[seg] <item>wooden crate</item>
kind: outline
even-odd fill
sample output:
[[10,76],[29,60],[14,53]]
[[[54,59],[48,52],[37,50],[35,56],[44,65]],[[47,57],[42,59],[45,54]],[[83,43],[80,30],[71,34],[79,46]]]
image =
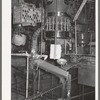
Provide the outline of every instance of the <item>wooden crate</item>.
[[37,23],[41,23],[41,8],[36,8],[35,5],[30,4],[32,5],[30,5],[26,3],[22,4],[18,6],[14,6],[13,11],[13,24],[17,24],[21,23],[22,25],[27,26],[31,25],[32,26],[36,26]]

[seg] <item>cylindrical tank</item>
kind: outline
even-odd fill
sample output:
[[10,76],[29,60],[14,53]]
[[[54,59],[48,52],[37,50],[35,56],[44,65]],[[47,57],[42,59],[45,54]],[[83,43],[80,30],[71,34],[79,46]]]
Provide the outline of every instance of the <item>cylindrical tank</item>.
[[54,39],[55,37],[58,38],[64,39],[68,37],[69,37],[69,32],[71,29],[70,17],[67,13],[66,11],[67,7],[67,6],[64,2],[64,0],[52,0],[51,2],[47,1],[46,14],[47,12],[46,16],[47,14],[46,24],[44,36],[46,39]]

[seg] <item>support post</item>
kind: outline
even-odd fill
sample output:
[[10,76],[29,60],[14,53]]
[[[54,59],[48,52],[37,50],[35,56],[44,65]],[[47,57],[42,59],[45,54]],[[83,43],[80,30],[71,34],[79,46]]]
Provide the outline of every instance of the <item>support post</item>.
[[77,34],[77,31],[76,20],[75,23],[75,51],[77,55],[77,36],[78,38]]
[[26,73],[27,71],[26,76],[26,98],[28,98],[28,91],[29,79],[29,57],[27,55],[27,69]]
[[40,70],[39,68],[38,79],[38,92],[40,92]]

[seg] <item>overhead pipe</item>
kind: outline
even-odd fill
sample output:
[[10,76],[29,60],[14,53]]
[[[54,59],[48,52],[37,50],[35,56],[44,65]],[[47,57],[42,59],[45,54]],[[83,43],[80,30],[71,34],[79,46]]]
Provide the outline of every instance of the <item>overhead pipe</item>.
[[83,0],[83,1],[78,10],[73,20],[74,21],[76,21],[78,18],[83,8],[87,1],[88,0]]

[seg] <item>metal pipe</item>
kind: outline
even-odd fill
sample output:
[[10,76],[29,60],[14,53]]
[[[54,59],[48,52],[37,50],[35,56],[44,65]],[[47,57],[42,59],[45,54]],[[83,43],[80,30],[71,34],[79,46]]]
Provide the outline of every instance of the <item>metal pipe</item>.
[[60,79],[62,82],[60,83],[64,84],[62,86],[62,93],[61,98],[64,98],[62,99],[66,98],[67,94],[66,96],[67,92],[67,91],[66,87],[67,89],[66,85],[67,83],[65,79],[61,77]]
[[[52,88],[53,86],[53,75],[51,75],[51,78],[52,82],[51,80],[52,84]],[[53,100],[53,90],[52,92],[52,100]]]
[[45,94],[50,92],[58,88],[62,87],[62,84],[59,84],[59,85],[48,90],[40,93],[35,96],[32,96],[25,99],[26,100],[33,100],[39,97],[44,95]]
[[82,85],[82,100],[84,100],[84,85]]
[[[17,76],[15,76],[16,84],[16,92],[18,91],[18,85],[17,80]],[[18,97],[17,93],[16,94],[16,100],[18,100]]]
[[54,60],[56,57],[56,43],[57,45],[56,41],[57,43],[57,38],[58,26],[58,19],[57,12],[58,14],[57,4],[57,0],[56,1],[56,23],[55,36],[55,40],[54,53]]
[[10,85],[13,86],[18,84],[26,83],[23,81],[19,81],[21,82],[17,82],[17,84],[16,83],[16,82]]
[[95,93],[95,91],[91,91],[93,92],[90,92],[82,94],[75,96],[74,96],[69,99],[74,99],[82,96],[83,94],[84,96],[92,93]]
[[33,94],[35,97],[35,83],[39,72],[37,70],[37,72],[34,78],[33,85]]
[[70,81],[74,81],[78,79],[78,77],[73,79]]
[[91,50],[92,46],[91,44],[92,40],[92,33],[91,31],[90,42],[90,54],[92,54]]
[[78,18],[83,8],[87,1],[88,0],[83,0],[83,1],[78,10],[73,20],[74,21],[76,21]]
[[77,55],[77,32],[76,21],[75,22],[75,43],[76,53]]
[[[41,27],[45,26],[44,25],[44,22],[42,18],[43,18],[43,0],[41,2]],[[42,48],[43,36],[43,29],[41,29],[41,56],[42,54]]]
[[67,51],[66,44],[66,39],[64,40],[65,46],[65,55],[66,53],[66,49]]
[[26,99],[28,96],[28,90],[29,78],[29,57],[27,57],[27,70],[26,83]]
[[40,75],[41,73],[39,68],[38,79],[38,93],[40,90]]
[[58,18],[57,14],[58,14],[57,4],[57,0],[56,1],[56,25],[55,38],[55,43],[56,45],[56,40],[57,38],[56,39],[58,28]]
[[11,56],[16,56],[23,57],[21,56],[26,57],[30,57],[31,55],[26,52],[27,53],[12,53]]
[[[82,56],[86,56],[95,57],[95,55],[85,54],[78,54],[77,55]],[[64,54],[67,55],[76,55],[76,54],[72,53],[73,54]]]

